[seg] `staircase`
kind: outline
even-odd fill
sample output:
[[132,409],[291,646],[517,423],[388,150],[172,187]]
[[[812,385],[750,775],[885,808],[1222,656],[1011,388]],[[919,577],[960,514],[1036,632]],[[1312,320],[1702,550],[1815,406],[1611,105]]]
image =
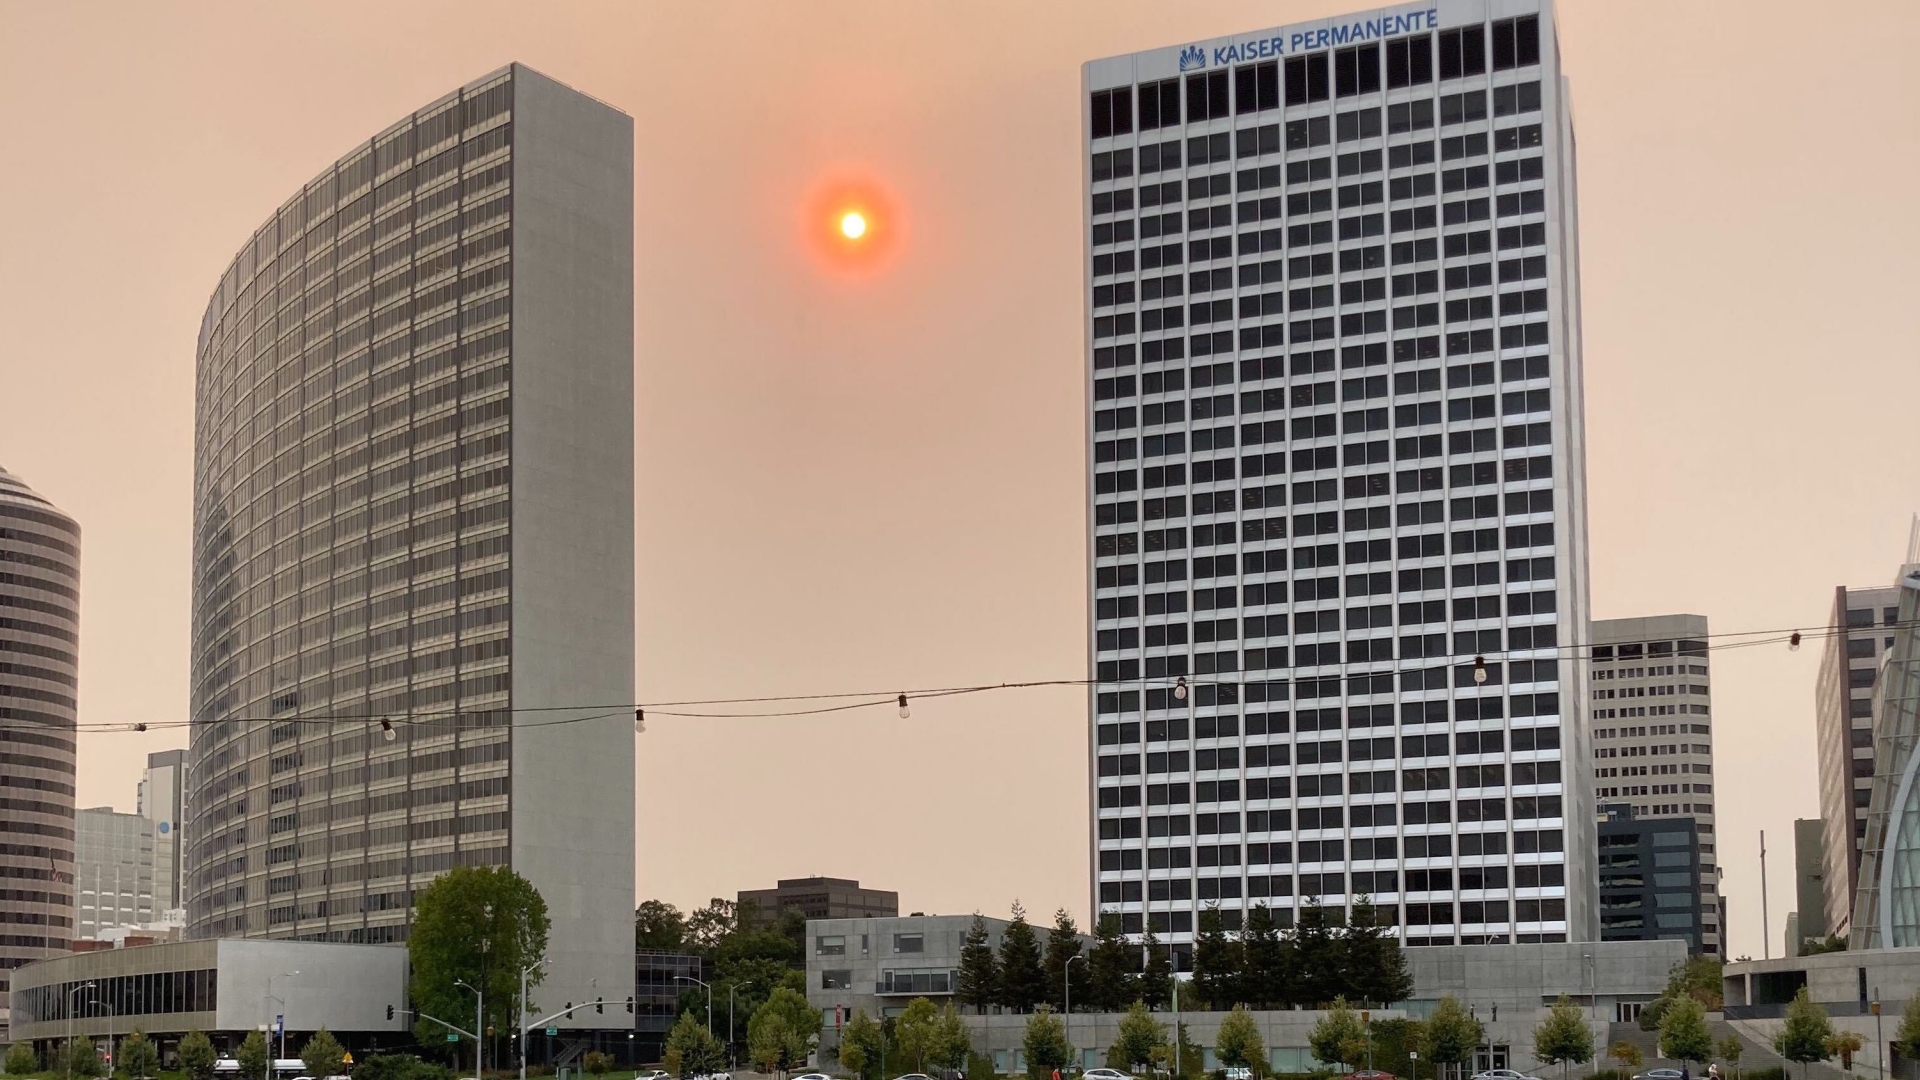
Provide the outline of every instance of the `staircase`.
[[[1869,1062],[1864,1072],[1859,1070],[1861,1062],[1856,1058],[1856,1072],[1849,1073],[1839,1068],[1837,1062],[1816,1062],[1805,1066],[1785,1061],[1772,1050],[1770,1033],[1758,1022],[1747,1020],[1730,1021],[1717,1018],[1721,1014],[1709,1013],[1707,1022],[1708,1032],[1716,1046],[1730,1035],[1738,1036],[1744,1049],[1737,1068],[1742,1074],[1756,1069],[1783,1068],[1787,1076],[1797,1080],[1872,1080],[1874,1070]],[[1658,1057],[1658,1032],[1640,1030],[1637,1024],[1615,1023],[1609,1025],[1607,1047],[1625,1041],[1639,1049],[1643,1060],[1641,1071],[1656,1067],[1680,1068],[1682,1063]],[[1720,1062],[1723,1080],[1732,1080],[1734,1071],[1724,1062]],[[1705,1077],[1704,1068],[1689,1066],[1696,1077]]]

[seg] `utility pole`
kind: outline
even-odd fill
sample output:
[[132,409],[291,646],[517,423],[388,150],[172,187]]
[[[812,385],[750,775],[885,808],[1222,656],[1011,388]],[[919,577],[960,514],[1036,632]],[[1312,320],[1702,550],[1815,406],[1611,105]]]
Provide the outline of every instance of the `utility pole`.
[[540,960],[522,971],[520,983],[519,1014],[517,1021],[520,1028],[519,1036],[520,1062],[520,1080],[526,1080],[528,1044],[531,1026],[527,1021],[528,978],[531,972],[547,964],[549,959],[543,956]]
[[1071,1005],[1070,986],[1071,964],[1077,961],[1085,961],[1085,956],[1076,954],[1066,960],[1063,966],[1063,1003],[1065,1015],[1063,1019],[1063,1030],[1070,1054],[1074,1052],[1071,1037]]
[[1770,949],[1771,941],[1768,909],[1765,836],[1764,830],[1760,830],[1760,875],[1763,924],[1763,959],[1770,959]]

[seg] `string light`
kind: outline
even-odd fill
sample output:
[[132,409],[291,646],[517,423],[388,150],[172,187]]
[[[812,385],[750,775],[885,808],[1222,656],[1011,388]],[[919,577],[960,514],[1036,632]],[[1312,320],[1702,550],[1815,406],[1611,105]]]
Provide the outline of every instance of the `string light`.
[[396,741],[397,733],[389,719],[380,719],[380,724],[383,739],[388,742]]
[[646,730],[645,721],[645,712],[644,708],[636,708],[634,715],[634,726],[636,734],[644,734]]
[[1802,640],[1802,636],[1800,632],[1796,631],[1790,635],[1788,642],[1790,651],[1799,651]]
[[901,719],[909,719],[911,715],[907,696],[903,692],[897,697],[898,715]]
[[1485,684],[1488,679],[1488,670],[1484,655],[1477,655],[1473,662],[1473,679],[1476,684]]
[[1185,676],[1179,676],[1173,689],[1173,695],[1176,700],[1186,700],[1188,696],[1188,685]]

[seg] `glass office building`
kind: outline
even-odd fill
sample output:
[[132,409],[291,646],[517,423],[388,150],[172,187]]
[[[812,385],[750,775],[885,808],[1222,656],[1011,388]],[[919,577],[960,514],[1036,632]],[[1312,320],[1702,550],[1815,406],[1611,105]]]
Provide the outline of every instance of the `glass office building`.
[[1093,903],[1134,931],[1185,943],[1208,906],[1232,929],[1251,905],[1267,904],[1284,923],[1311,899],[1340,909],[1368,896],[1410,945],[1595,939],[1595,818],[1584,719],[1586,670],[1570,646],[1585,640],[1589,620],[1574,140],[1551,7],[1531,0],[1438,0],[1097,60],[1083,66],[1087,329]]
[[535,882],[554,917],[548,991],[563,996],[630,983],[633,892],[633,692],[632,129],[630,117],[517,64],[436,100],[357,147],[292,195],[239,252],[209,301],[198,348],[192,648],[192,728],[183,841],[189,934],[377,942],[405,940],[413,894],[446,869],[466,865],[510,866]]

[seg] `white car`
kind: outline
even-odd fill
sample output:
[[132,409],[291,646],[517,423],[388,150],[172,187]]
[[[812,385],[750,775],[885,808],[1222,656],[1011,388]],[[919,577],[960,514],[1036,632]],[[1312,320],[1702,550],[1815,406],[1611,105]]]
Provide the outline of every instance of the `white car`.
[[1537,1080],[1539,1079],[1511,1069],[1493,1069],[1473,1075],[1472,1080]]
[[1107,1068],[1096,1068],[1085,1071],[1084,1075],[1085,1080],[1135,1080],[1131,1075]]
[[[792,1078],[792,1080],[834,1080],[836,1079],[826,1074],[814,1072],[815,1073],[808,1073]],[[642,1078],[636,1078],[636,1080],[642,1080]]]
[[654,1069],[640,1072],[636,1074],[634,1080],[672,1080],[671,1074],[661,1069]]

